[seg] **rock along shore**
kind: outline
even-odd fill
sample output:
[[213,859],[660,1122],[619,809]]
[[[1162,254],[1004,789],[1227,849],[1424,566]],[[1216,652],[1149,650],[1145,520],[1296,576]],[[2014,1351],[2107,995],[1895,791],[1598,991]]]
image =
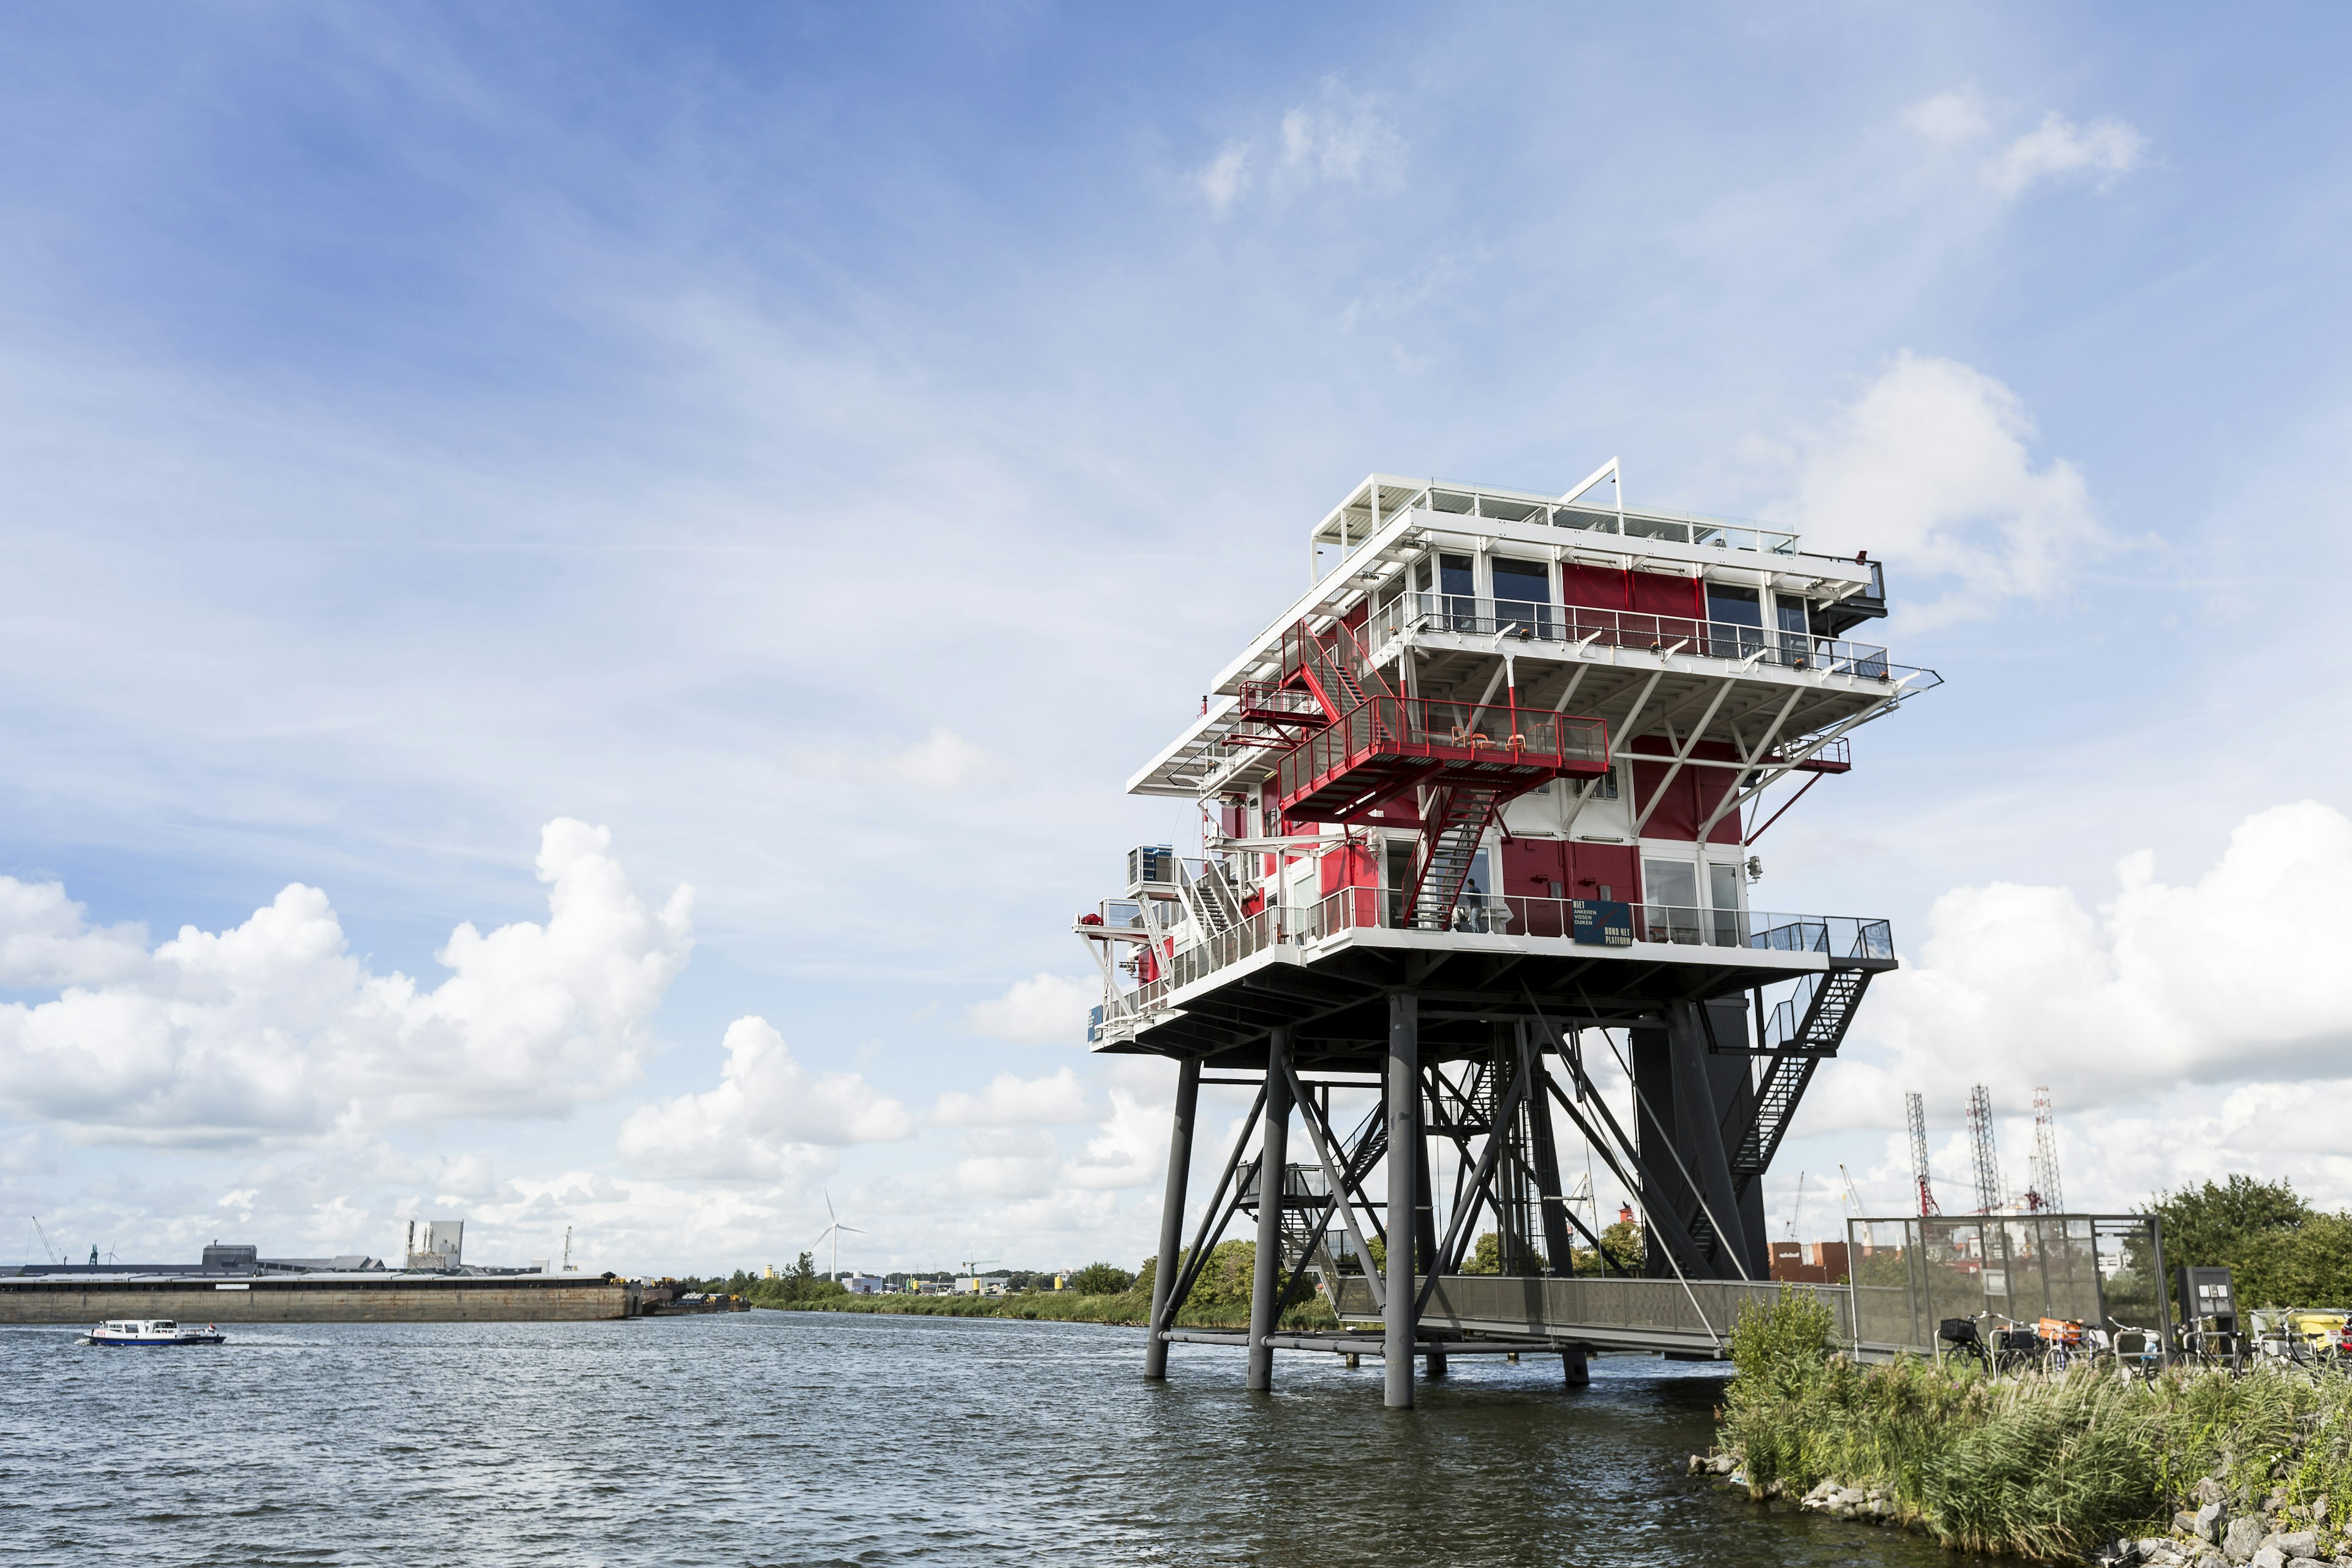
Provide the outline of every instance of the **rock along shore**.
[[[2258,1499],[2243,1492],[2232,1500],[2219,1475],[2200,1479],[2173,1514],[2168,1535],[2116,1539],[2084,1560],[2101,1568],[2144,1564],[2151,1568],[2352,1568],[2352,1535],[2343,1520],[2331,1521],[2327,1497],[2306,1503],[2291,1503],[2284,1488]],[[1882,1486],[1850,1486],[1832,1479],[1822,1481],[1797,1500],[1798,1508],[1858,1522],[1911,1527],[1892,1491]],[[1689,1457],[1689,1473],[1713,1476],[1754,1496],[1734,1454]],[[1778,1481],[1768,1484],[1756,1500],[1765,1503],[1786,1500]]]

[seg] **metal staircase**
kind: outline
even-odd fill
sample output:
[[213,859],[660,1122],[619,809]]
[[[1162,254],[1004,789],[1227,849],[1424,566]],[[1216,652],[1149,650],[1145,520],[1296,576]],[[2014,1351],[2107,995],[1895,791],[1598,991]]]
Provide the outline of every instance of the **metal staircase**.
[[1802,981],[1799,994],[1779,1004],[1768,1022],[1761,1043],[1766,1049],[1822,1055],[1836,1053],[1874,971],[1851,967],[1833,967],[1822,976]]
[[1858,968],[1833,968],[1817,982],[1811,982],[1801,1021],[1785,1029],[1780,1026],[1783,1017],[1795,1017],[1795,999],[1782,1003],[1764,1042],[1771,1054],[1757,1093],[1756,1111],[1731,1162],[1735,1184],[1741,1193],[1768,1168],[1819,1062],[1838,1049],[1874,971]]
[[1345,718],[1372,696],[1390,696],[1387,686],[1366,660],[1352,634],[1343,626],[1336,626],[1327,634],[1317,634],[1301,621],[1286,640],[1286,664],[1294,668],[1324,708],[1328,719],[1334,723]]
[[1438,786],[1424,815],[1424,827],[1414,858],[1412,882],[1405,900],[1406,924],[1412,929],[1433,931],[1449,930],[1457,903],[1484,836],[1506,794],[1496,786],[1467,783]]
[[1213,860],[1204,866],[1202,875],[1196,878],[1179,861],[1179,885],[1187,908],[1204,939],[1222,935],[1242,924],[1243,917],[1239,898],[1222,865]]

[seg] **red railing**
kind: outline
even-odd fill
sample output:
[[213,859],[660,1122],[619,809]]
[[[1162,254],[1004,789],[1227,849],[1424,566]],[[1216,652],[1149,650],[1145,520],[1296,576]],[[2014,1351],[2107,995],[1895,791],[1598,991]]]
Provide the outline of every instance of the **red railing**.
[[1287,805],[1375,756],[1426,758],[1433,761],[1506,765],[1592,776],[1605,771],[1609,758],[1606,724],[1599,719],[1564,716],[1543,710],[1426,699],[1376,697],[1358,706],[1335,723],[1306,739],[1279,759],[1276,768],[1277,793]]

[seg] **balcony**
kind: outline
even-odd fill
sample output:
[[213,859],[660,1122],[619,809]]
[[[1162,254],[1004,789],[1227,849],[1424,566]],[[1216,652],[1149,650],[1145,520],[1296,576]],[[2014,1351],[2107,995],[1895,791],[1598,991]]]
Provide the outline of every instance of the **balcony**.
[[1284,753],[1275,769],[1277,795],[1286,816],[1303,821],[1336,821],[1425,782],[1443,777],[1475,778],[1525,789],[1553,776],[1600,776],[1609,767],[1608,736],[1602,721],[1515,708],[1433,700],[1379,696],[1369,699]]
[[[1269,906],[1230,930],[1180,951],[1168,960],[1166,974],[1094,1010],[1087,1037],[1099,1042],[1106,1026],[1134,1022],[1165,1005],[1171,994],[1273,947],[1311,947],[1355,931],[1404,931],[1400,893],[1371,887],[1340,889],[1310,906]],[[1719,910],[1657,904],[1630,906],[1632,941],[1642,944],[1819,954],[1827,958],[1892,960],[1891,924],[1884,919],[1751,910]],[[1537,897],[1471,895],[1459,900],[1454,931],[1464,934],[1576,942],[1578,904],[1590,914],[1595,906],[1581,900]]]
[[1663,655],[1676,654],[1798,671],[1825,672],[1889,683],[1910,669],[1890,664],[1885,647],[1740,624],[1570,605],[1409,591],[1372,613],[1364,630],[1364,645],[1374,649],[1403,633],[1438,633],[1486,637],[1508,637],[1545,645],[1626,648]]

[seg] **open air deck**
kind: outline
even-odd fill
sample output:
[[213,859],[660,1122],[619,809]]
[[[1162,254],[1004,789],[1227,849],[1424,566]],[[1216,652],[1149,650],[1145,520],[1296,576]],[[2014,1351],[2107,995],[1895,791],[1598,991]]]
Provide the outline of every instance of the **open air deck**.
[[[1176,1055],[1212,1053],[1275,1022],[1323,1019],[1335,1038],[1369,1026],[1344,1015],[1372,1005],[1410,973],[1428,990],[1442,990],[1450,973],[1489,992],[1507,973],[1537,997],[1577,994],[1631,1017],[1667,1002],[1822,974],[1837,966],[1891,969],[1895,963],[1889,922],[1870,918],[1643,905],[1600,906],[1587,900],[1517,896],[1465,898],[1453,931],[1415,931],[1403,923],[1398,893],[1350,887],[1306,906],[1272,906],[1172,955],[1163,976],[1093,1010],[1087,1038],[1098,1050]],[[1625,910],[1624,942],[1614,942],[1595,916],[1604,910]],[[1098,935],[1120,927],[1096,923],[1075,929]]]

